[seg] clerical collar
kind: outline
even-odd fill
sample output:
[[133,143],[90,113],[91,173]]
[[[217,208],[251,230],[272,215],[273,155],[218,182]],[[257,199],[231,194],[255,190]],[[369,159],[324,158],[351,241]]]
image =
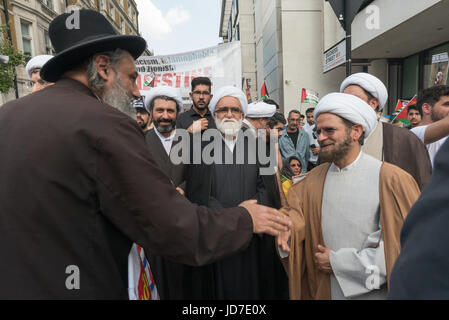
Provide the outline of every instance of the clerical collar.
[[333,163],[331,165],[329,170],[333,171],[334,172],[342,172],[351,170],[357,163],[360,159],[362,155],[362,151],[360,151],[358,156],[352,163],[345,167],[341,169]]
[[257,130],[246,118],[245,120],[244,118],[243,123],[245,123],[249,128],[250,129],[255,133],[257,132]]
[[176,129],[172,131],[171,135],[168,137],[163,136],[157,129],[158,128],[154,127],[155,132],[160,139],[164,141],[166,141],[173,140],[176,132]]
[[239,131],[235,137],[235,139],[226,139],[222,134],[221,136],[227,147],[228,147],[231,152],[235,151],[234,150],[235,145],[238,138],[238,133],[239,135],[240,129]]

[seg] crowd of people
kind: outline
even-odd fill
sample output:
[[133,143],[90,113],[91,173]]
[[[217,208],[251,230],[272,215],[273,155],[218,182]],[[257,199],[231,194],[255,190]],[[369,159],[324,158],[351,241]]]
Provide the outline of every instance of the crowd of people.
[[52,21],[49,32],[56,55],[33,57],[26,68],[34,93],[5,104],[0,110],[0,235],[1,299],[182,299],[233,300],[449,298],[444,272],[448,260],[437,245],[446,239],[446,181],[449,147],[445,141],[449,133],[449,86],[439,85],[419,92],[417,104],[408,106],[409,128],[402,128],[380,120],[389,92],[379,79],[367,73],[355,73],[341,82],[340,91],[326,95],[303,115],[296,109],[290,110],[286,119],[277,102],[269,99],[248,103],[245,92],[233,86],[214,87],[208,77],[197,77],[191,80],[191,110],[183,112],[183,100],[178,89],[170,87],[154,87],[142,100],[136,85],[137,72],[134,62],[147,46],[142,37],[117,34],[100,12],[80,10],[80,29],[68,29],[64,26],[69,14],[62,14]]

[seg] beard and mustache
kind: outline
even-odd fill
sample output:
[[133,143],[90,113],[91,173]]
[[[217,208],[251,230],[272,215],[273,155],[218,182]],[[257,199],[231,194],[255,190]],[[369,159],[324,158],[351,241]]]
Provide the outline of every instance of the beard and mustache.
[[117,80],[111,88],[105,91],[102,98],[102,102],[109,105],[122,112],[129,116],[135,120],[137,119],[134,108],[132,107],[132,103],[135,98],[122,84],[122,80],[118,74]]
[[231,136],[233,137],[237,135],[242,126],[242,123],[243,119],[238,120],[231,118],[225,118],[221,120],[217,118],[216,121],[216,126],[219,131],[226,136]]
[[[319,157],[322,162],[335,162],[340,160],[344,158],[348,154],[351,149],[353,141],[348,131],[347,134],[344,140],[342,141],[331,143],[324,144],[320,144],[321,149],[320,147]],[[323,150],[323,146],[324,147],[331,144],[334,144],[334,147],[329,150]]]
[[[170,119],[159,118],[158,120],[154,119],[153,122],[155,127],[158,131],[160,133],[169,133],[175,129],[176,127],[176,123],[174,120]],[[160,123],[162,122],[167,122],[170,124],[166,125],[162,125]]]

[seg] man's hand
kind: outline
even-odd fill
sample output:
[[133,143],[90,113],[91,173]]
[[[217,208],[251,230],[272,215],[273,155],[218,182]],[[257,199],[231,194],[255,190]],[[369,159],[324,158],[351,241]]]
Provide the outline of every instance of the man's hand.
[[320,147],[314,147],[316,148],[312,148],[312,150],[311,150],[313,154],[314,155],[318,155],[320,151]]
[[289,231],[282,232],[276,237],[276,241],[277,245],[281,247],[283,251],[288,252],[290,252],[290,248],[288,244],[291,234],[291,230],[287,230]]
[[199,131],[206,130],[208,127],[208,122],[207,118],[201,118],[201,119],[194,121],[191,126],[187,129],[188,132],[193,134]]
[[253,233],[264,233],[269,234],[274,236],[278,236],[282,232],[288,231],[291,226],[291,222],[289,218],[278,211],[278,210],[257,204],[257,200],[249,200],[242,202],[239,206],[243,207],[250,213],[253,223]]
[[176,189],[181,195],[185,196],[185,193],[183,189],[179,187],[176,188]]
[[320,245],[318,245],[318,251],[314,256],[314,261],[318,269],[326,273],[332,274],[333,272],[330,262],[330,260],[329,256],[331,251],[330,249]]

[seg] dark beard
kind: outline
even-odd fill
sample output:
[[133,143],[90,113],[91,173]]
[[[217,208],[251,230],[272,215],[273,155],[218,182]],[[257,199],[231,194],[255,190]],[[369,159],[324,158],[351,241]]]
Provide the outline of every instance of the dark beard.
[[[174,121],[166,119],[158,119],[160,120],[154,121],[154,125],[160,134],[161,133],[168,133],[174,130],[176,126],[176,124]],[[161,123],[162,121],[166,122],[170,122],[170,124],[168,125],[160,125],[160,121]]]
[[194,101],[192,101],[195,108],[200,111],[204,111],[207,107],[208,109],[208,104],[207,104],[203,107],[198,106]]
[[320,161],[325,162],[336,162],[344,158],[349,152],[351,148],[352,144],[352,139],[348,132],[346,136],[344,141],[340,143],[335,144],[333,149],[328,151],[320,149],[319,155]]
[[440,118],[434,111],[432,107],[431,114],[430,113],[432,122],[436,122],[442,119],[443,118]]
[[143,129],[145,129],[147,127],[147,123],[144,122],[143,121],[141,125],[140,123],[140,127]]

